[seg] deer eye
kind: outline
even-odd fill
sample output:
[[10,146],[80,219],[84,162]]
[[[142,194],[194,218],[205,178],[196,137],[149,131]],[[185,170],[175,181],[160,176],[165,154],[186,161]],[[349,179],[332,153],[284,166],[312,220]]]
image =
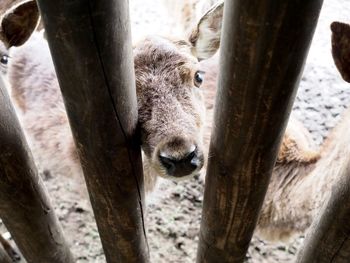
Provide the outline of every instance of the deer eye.
[[204,76],[203,78],[204,72],[202,71],[197,71],[194,76],[194,83],[196,87],[199,87],[203,82]]
[[1,64],[6,65],[8,64],[8,59],[10,58],[6,55],[2,55],[4,56],[1,56],[0,61]]

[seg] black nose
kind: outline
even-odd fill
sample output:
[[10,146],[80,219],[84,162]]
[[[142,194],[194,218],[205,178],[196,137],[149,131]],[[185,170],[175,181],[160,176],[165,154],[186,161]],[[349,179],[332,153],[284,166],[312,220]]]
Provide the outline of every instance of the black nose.
[[200,166],[202,162],[198,156],[197,149],[195,149],[195,150],[186,154],[184,158],[180,159],[176,159],[171,157],[172,156],[165,156],[159,155],[159,159],[162,165],[166,168],[168,175],[177,177],[181,177],[189,175],[194,171]]

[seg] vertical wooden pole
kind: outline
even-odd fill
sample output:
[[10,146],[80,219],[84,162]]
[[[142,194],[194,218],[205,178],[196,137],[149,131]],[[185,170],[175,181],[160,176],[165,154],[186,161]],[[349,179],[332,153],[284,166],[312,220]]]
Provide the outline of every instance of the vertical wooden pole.
[[315,219],[307,234],[303,248],[298,255],[297,263],[345,263],[349,262],[350,256],[350,156],[348,160],[344,160],[344,167],[341,167],[339,175],[340,179],[333,187],[330,200],[326,204],[321,211],[318,218]]
[[70,251],[66,243],[53,208],[50,202],[41,179],[38,174],[19,123],[0,76],[0,188],[0,216],[13,237],[17,245],[26,259],[28,263],[73,263],[74,261]]
[[197,263],[232,262],[243,262],[255,227],[288,118],[298,85],[305,60],[317,22],[323,0],[314,0],[310,1],[296,0],[277,1],[273,0],[237,0],[225,2],[224,20],[222,38],[219,86],[216,105],[215,122],[211,141],[205,191]]
[[137,105],[135,87],[129,16],[128,1],[92,0],[88,1],[84,0],[69,1],[65,0],[38,0],[63,97],[83,169],[107,262],[148,262],[148,249],[143,218],[143,202],[144,196],[141,155],[138,141],[136,135],[137,117]]

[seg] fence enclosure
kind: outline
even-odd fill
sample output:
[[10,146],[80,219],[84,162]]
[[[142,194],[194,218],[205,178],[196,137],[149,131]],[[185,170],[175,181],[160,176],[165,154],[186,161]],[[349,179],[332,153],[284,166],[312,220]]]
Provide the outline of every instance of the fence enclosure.
[[237,0],[225,2],[225,8],[221,49],[221,63],[216,108],[209,155],[211,156],[208,165],[197,262],[243,262],[255,227],[277,154],[297,89],[302,70],[316,25],[323,0],[311,1],[283,1]]
[[[278,1],[270,0],[226,0],[221,49],[221,63],[215,122],[212,138],[206,183],[197,262],[243,262],[256,224],[280,143],[288,118],[322,4],[322,0],[307,1],[297,0]],[[89,1],[38,0],[49,44],[73,134],[83,169],[107,262],[150,262],[144,220],[144,197],[141,154],[136,135],[137,110],[128,6],[128,1],[93,0]],[[36,169],[4,87],[0,84],[0,137],[5,139],[0,140],[0,214],[28,262],[74,263]],[[349,222],[350,212],[341,204],[348,201],[350,192],[347,181],[336,189],[327,209],[314,226],[304,251],[299,255],[299,262],[347,262],[349,251],[347,239],[350,232],[329,220],[329,212],[337,211],[339,222]],[[325,257],[319,247],[327,248],[332,257]],[[343,240],[335,246],[329,246],[338,239],[340,234]],[[320,244],[329,229],[333,234]],[[34,220],[29,224],[26,220],[29,216]]]
[[24,256],[29,263],[45,263],[49,262],[58,263],[74,263],[73,258],[64,238],[56,216],[36,167],[20,126],[19,122],[4,85],[0,76],[0,171],[0,216],[6,226],[11,233],[16,243]]
[[106,258],[108,262],[135,262],[139,263],[148,261],[148,251],[143,218],[143,197],[144,193],[140,147],[135,136],[137,121],[137,109],[129,17],[127,1],[96,0],[92,1],[39,0],[38,3],[41,11],[48,40],[73,134],[77,147],[95,216]]

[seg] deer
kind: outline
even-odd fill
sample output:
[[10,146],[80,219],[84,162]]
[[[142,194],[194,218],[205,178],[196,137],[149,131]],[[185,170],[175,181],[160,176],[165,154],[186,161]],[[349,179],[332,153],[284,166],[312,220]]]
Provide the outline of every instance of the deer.
[[[158,36],[148,36],[136,43],[133,49],[141,144],[146,193],[154,191],[158,177],[174,180],[184,180],[204,172],[215,103],[216,83],[218,72],[218,58],[215,54],[219,48],[224,2],[219,2],[212,6],[199,20],[186,39],[174,39]],[[42,34],[35,31],[38,20],[37,6],[31,1],[26,1],[5,12],[0,25],[11,25],[11,33],[4,26],[0,30],[0,38],[7,48],[11,48],[7,77],[10,85],[12,98],[18,110],[19,115],[35,159],[41,168],[56,174],[82,174],[81,168],[61,96],[57,79],[46,39]],[[350,127],[350,112],[346,112],[339,125],[335,128],[319,150],[315,150],[310,134],[297,120],[291,118],[284,134],[265,200],[257,226],[257,235],[269,240],[283,240],[306,230],[317,212],[331,191],[331,186],[337,179],[337,170],[345,162],[350,150],[343,146],[348,144],[346,133]],[[18,16],[10,15],[19,8],[23,9]]]
[[[350,126],[350,110],[346,110],[339,123],[317,151],[309,132],[296,118],[290,117],[286,131],[282,141],[260,216],[258,222],[256,234],[270,241],[288,241],[295,236],[305,232],[317,214],[322,205],[328,198],[331,192],[331,187],[339,178],[338,174],[342,166],[348,162],[345,157],[350,151],[343,147],[347,145],[346,136],[347,130]],[[221,2],[217,0],[203,0],[181,1],[162,0],[163,5],[180,25],[183,34],[190,34],[190,38],[197,35],[197,30],[187,32],[191,24],[202,19],[198,14],[206,10],[208,6]],[[350,61],[348,60],[350,47],[350,28],[345,24],[334,22],[331,26],[332,34],[332,54],[336,65],[344,80],[350,83]],[[218,73],[218,59],[207,63],[206,78],[203,88],[206,93],[207,114],[213,117],[213,101]],[[206,142],[208,146],[211,129],[207,129]],[[217,19],[222,20],[222,12]]]

